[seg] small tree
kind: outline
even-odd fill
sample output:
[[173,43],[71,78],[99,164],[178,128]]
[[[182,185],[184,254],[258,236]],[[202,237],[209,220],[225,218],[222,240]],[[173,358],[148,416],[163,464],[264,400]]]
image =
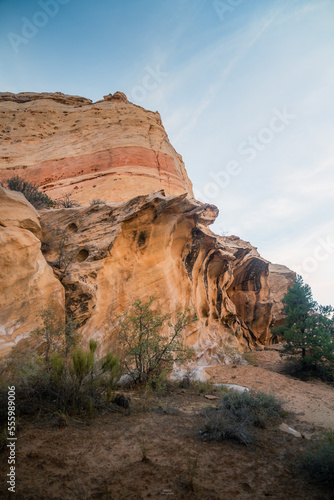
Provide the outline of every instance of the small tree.
[[313,300],[310,285],[304,284],[300,275],[295,280],[294,284],[285,295],[282,300],[284,307],[284,312],[286,316],[285,325],[274,329],[273,333],[281,335],[286,343],[284,347],[284,354],[294,356],[298,361],[301,371],[310,372],[324,371],[325,368],[330,369],[334,359],[334,309],[330,306],[323,306],[319,305]]
[[21,192],[30,203],[37,209],[46,208],[50,208],[55,206],[55,202],[48,196],[46,194],[39,191],[38,187],[16,175],[7,180],[6,184],[9,190]]
[[77,326],[73,318],[66,314],[65,323],[59,315],[53,303],[41,312],[40,317],[42,321],[42,327],[36,329],[31,334],[39,339],[44,349],[45,359],[48,362],[52,353],[59,353],[66,357],[71,350],[78,345],[79,339],[79,335],[77,331]]
[[[183,345],[182,332],[189,324],[196,320],[195,316],[190,314],[189,309],[182,313],[178,313],[176,324],[171,324],[169,315],[163,315],[150,309],[155,298],[152,295],[146,303],[138,299],[132,304],[132,310],[118,317],[118,325],[116,331],[119,343],[123,352],[125,367],[135,383],[140,383],[145,382],[160,374],[165,369],[170,370],[174,362],[184,362],[193,358],[194,353],[193,349]],[[168,321],[169,333],[162,333],[162,329]]]

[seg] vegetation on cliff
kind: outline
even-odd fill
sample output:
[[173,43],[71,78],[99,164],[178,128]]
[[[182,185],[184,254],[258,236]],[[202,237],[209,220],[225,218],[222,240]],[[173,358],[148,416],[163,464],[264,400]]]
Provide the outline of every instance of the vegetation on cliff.
[[38,187],[30,182],[23,179],[17,175],[8,179],[5,183],[6,187],[11,190],[21,192],[30,203],[37,209],[50,208],[55,206],[55,202],[46,194],[41,192]]

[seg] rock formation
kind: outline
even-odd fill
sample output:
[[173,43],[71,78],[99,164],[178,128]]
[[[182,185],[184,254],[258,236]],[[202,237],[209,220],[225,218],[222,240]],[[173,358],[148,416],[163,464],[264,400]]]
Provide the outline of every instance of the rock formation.
[[[115,93],[94,104],[87,99],[59,94],[0,94],[1,141],[4,145],[0,165],[0,181],[17,174],[43,186],[45,191],[55,200],[68,193],[84,206],[69,208],[35,211],[22,195],[0,189],[0,234],[3,242],[0,293],[4,298],[1,319],[3,344],[9,345],[36,327],[40,309],[52,301],[57,303],[61,311],[64,306],[63,285],[65,289],[67,310],[73,314],[85,339],[97,338],[101,352],[117,343],[113,333],[116,315],[122,313],[138,298],[157,297],[156,308],[175,317],[177,312],[189,308],[195,311],[198,319],[185,333],[185,342],[196,348],[198,366],[232,361],[241,346],[252,346],[271,343],[270,326],[283,320],[280,300],[293,281],[294,273],[283,266],[272,265],[261,257],[254,246],[235,237],[219,237],[208,228],[218,215],[217,207],[196,201],[181,158],[170,144],[158,114],[147,111],[128,102],[124,94]],[[99,198],[107,202],[89,205],[93,198]]]
[[108,202],[124,201],[140,194],[146,194],[164,189],[167,194],[179,194],[187,192],[192,196],[192,185],[188,177],[181,157],[170,144],[159,114],[146,110],[129,102],[123,93],[118,93],[107,96],[101,101],[93,103],[89,100],[75,96],[67,96],[60,93],[52,94],[40,94],[26,93],[20,94],[0,93],[0,140],[2,144],[0,160],[0,180],[4,180],[14,175],[18,175],[40,186],[52,199],[60,199],[66,194],[83,205],[88,204],[95,198]]
[[[45,210],[40,213],[43,232],[44,254],[48,262],[57,267],[60,240],[71,263],[68,267],[63,281],[67,296],[67,306],[79,322],[84,336],[87,340],[92,336],[98,339],[102,349],[112,346],[115,342],[113,331],[115,316],[125,311],[137,297],[144,298],[154,294],[158,299],[157,307],[162,311],[171,313],[175,318],[177,312],[189,308],[196,311],[198,321],[189,328],[186,334],[186,342],[197,349],[197,364],[208,364],[230,361],[233,357],[234,349],[241,345],[252,345],[269,343],[273,301],[268,284],[269,263],[261,258],[254,247],[236,237],[229,238],[217,236],[206,227],[214,221],[218,213],[216,207],[198,202],[183,195],[166,197],[162,192],[135,198],[123,203],[98,205],[69,209]],[[288,282],[283,280],[282,287],[287,289]]]
[[8,353],[15,344],[40,325],[39,315],[42,309],[48,306],[51,299],[62,315],[64,309],[64,291],[62,285],[55,277],[51,268],[46,262],[41,252],[41,243],[39,239],[42,234],[37,212],[26,200],[22,194],[4,189],[0,186],[0,356]]
[[272,318],[273,316],[272,325],[277,326],[284,324],[284,320],[283,305],[281,300],[287,291],[289,287],[291,287],[296,276],[296,273],[292,271],[284,265],[272,264],[270,262],[269,269],[269,276],[268,283],[271,294],[272,308]]

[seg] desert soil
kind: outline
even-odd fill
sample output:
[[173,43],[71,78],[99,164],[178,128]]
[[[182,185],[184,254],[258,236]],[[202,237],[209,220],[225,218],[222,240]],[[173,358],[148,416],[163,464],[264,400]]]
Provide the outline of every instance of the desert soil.
[[285,408],[294,414],[290,417],[293,421],[297,421],[297,428],[306,427],[313,428],[322,427],[326,429],[330,429],[334,431],[334,388],[320,381],[304,382],[281,374],[284,362],[277,351],[262,351],[253,353],[253,359],[256,366],[252,365],[232,365],[208,368],[206,371],[210,376],[210,380],[216,383],[222,382],[239,385],[258,390],[275,395],[280,399],[286,402]]
[[[199,430],[205,421],[200,411],[210,403],[200,391],[179,388],[166,395],[148,397],[141,393],[131,393],[133,408],[131,412],[111,413],[97,417],[88,425],[72,420],[66,428],[51,426],[49,418],[22,421],[17,443],[17,491],[15,498],[19,500],[84,499],[110,499],[114,500],[167,499],[235,500],[271,498],[277,500],[331,500],[334,496],[330,489],[310,484],[295,468],[301,453],[312,440],[295,438],[276,429],[259,430],[257,444],[249,448],[233,442],[203,442],[199,437]],[[301,382],[277,373],[281,367],[278,353],[266,352],[254,354],[254,362],[260,366],[215,367],[207,370],[214,382],[232,383],[272,393],[286,401],[286,408],[293,412],[285,422],[305,433],[313,434],[313,440],[317,439],[325,429],[333,429],[333,388],[320,383]],[[7,456],[4,452],[0,457],[0,468],[2,475],[7,469]],[[1,481],[0,498],[8,499],[5,483]],[[191,469],[195,470],[191,488]]]

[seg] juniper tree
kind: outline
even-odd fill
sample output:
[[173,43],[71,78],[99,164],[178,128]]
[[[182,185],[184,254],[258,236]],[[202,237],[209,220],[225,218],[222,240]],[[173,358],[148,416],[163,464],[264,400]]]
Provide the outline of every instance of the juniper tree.
[[313,300],[311,288],[303,282],[302,276],[297,276],[293,285],[285,295],[282,300],[284,307],[284,312],[286,316],[284,325],[277,328],[273,329],[273,333],[281,336],[285,342],[284,349],[284,354],[296,356],[301,369],[305,371],[316,371],[325,368],[330,371],[334,361],[334,310],[332,306],[322,306]]

